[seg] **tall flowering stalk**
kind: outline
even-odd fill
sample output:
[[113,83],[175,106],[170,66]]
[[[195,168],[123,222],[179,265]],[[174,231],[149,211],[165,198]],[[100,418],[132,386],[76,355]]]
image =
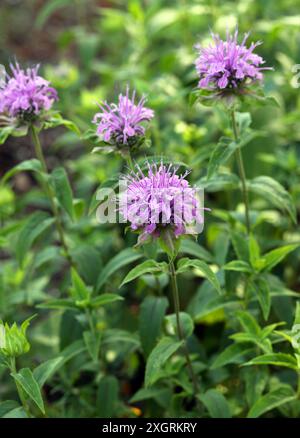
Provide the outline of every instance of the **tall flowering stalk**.
[[42,122],[54,103],[58,98],[56,90],[52,87],[48,81],[38,74],[39,65],[29,68],[23,70],[16,61],[15,65],[11,64],[11,76],[7,75],[6,80],[0,89],[0,112],[11,125],[18,127],[24,125],[28,128],[31,134],[37,158],[40,161],[43,172],[48,176],[42,179],[43,188],[50,201],[51,207],[55,220],[58,233],[68,261],[72,264],[72,261],[65,238],[62,223],[56,202],[54,190],[49,182],[49,177],[48,170],[42,147],[38,135],[39,130],[37,126]]
[[[198,89],[204,93],[203,96],[204,100],[216,101],[220,100],[224,102],[228,109],[235,142],[239,143],[239,134],[236,121],[235,110],[238,100],[247,97],[256,97],[255,90],[260,84],[263,79],[263,71],[272,69],[263,66],[265,62],[262,57],[253,52],[261,42],[252,43],[248,48],[246,44],[249,34],[245,34],[241,44],[238,43],[238,30],[236,30],[233,36],[227,32],[227,37],[224,42],[217,34],[212,34],[213,43],[207,47],[196,45],[198,56],[195,63],[196,68],[199,78]],[[239,146],[235,152],[237,162],[242,185],[243,198],[245,209],[245,221],[248,235],[250,231],[249,201],[246,182],[246,177],[242,154]]]
[[191,232],[190,226],[196,224],[202,226],[203,218],[196,189],[191,187],[186,179],[187,172],[181,175],[177,175],[177,168],[172,165],[156,164],[147,163],[147,172],[143,172],[140,167],[136,166],[135,172],[125,176],[126,188],[120,200],[120,213],[130,224],[131,229],[139,234],[139,243],[145,243],[152,239],[158,239],[168,256],[168,269],[171,281],[172,292],[176,319],[178,337],[183,343],[183,350],[190,377],[193,384],[195,397],[199,392],[198,380],[193,368],[180,318],[180,302],[176,271],[174,261],[177,255],[180,238]]

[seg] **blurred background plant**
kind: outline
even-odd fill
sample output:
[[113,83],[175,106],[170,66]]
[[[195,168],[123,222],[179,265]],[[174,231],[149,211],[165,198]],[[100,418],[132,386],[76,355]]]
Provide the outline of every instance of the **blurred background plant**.
[[[2,0],[0,8],[0,63],[6,65],[16,57],[21,64],[41,63],[41,71],[58,91],[60,101],[54,106],[84,132],[94,128],[91,122],[101,100],[116,101],[117,95],[129,85],[148,97],[147,105],[156,112],[151,126],[152,148],[140,153],[141,160],[147,155],[164,155],[193,169],[191,182],[202,182],[205,189],[205,202],[213,211],[205,216],[205,229],[197,242],[185,242],[180,252],[206,261],[216,273],[225,293],[220,297],[197,269],[179,277],[182,307],[186,313],[188,343],[199,373],[204,416],[300,416],[299,388],[296,394],[299,363],[291,345],[282,342],[283,332],[287,338],[297,318],[295,310],[300,288],[299,251],[300,235],[298,227],[284,211],[289,210],[295,218],[300,206],[300,101],[293,66],[300,63],[299,5],[296,0],[263,1],[169,0]],[[93,416],[166,416],[195,415],[186,396],[189,388],[181,357],[176,355],[166,363],[154,386],[143,388],[145,363],[160,336],[170,334],[170,322],[163,316],[173,312],[167,275],[144,275],[117,290],[126,273],[143,254],[131,250],[136,239],[121,226],[99,225],[95,216],[94,192],[125,167],[122,157],[90,153],[94,146],[88,136],[81,138],[74,132],[58,127],[41,133],[44,152],[50,171],[63,164],[71,182],[73,218],[64,210],[68,246],[77,269],[72,275],[57,246],[58,238],[50,221],[47,227],[35,227],[41,218],[35,210],[48,210],[48,202],[39,187],[35,173],[20,171],[7,174],[14,166],[34,156],[30,138],[9,138],[1,147],[0,177],[6,175],[0,186],[1,253],[0,278],[0,319],[20,323],[34,313],[39,312],[27,332],[31,346],[30,352],[17,359],[23,369],[33,369],[51,360],[51,373],[37,372],[47,413],[52,417]],[[189,96],[197,83],[194,44],[210,42],[210,29],[224,35],[227,27],[232,31],[237,24],[241,33],[251,31],[250,39],[264,41],[258,52],[274,70],[265,75],[265,93],[277,99],[279,106],[254,106],[247,118],[253,130],[259,132],[243,150],[247,177],[252,181],[260,175],[272,177],[285,188],[284,195],[265,180],[257,182],[250,194],[255,237],[246,240],[242,223],[241,198],[234,160],[221,164],[219,171],[208,180],[206,176],[211,154],[222,135],[232,135],[226,113],[199,105],[189,106]],[[0,365],[0,415],[20,416],[14,385],[5,365]],[[71,281],[75,282],[88,301],[83,303],[70,292]],[[91,305],[91,290],[95,300],[105,293],[112,299]],[[263,283],[257,284],[253,272],[264,272]],[[266,257],[273,249],[285,248],[282,252]],[[263,354],[273,356],[254,363]],[[117,293],[126,300],[113,300]],[[94,336],[84,335],[89,327]],[[55,305],[51,300],[66,300]]]

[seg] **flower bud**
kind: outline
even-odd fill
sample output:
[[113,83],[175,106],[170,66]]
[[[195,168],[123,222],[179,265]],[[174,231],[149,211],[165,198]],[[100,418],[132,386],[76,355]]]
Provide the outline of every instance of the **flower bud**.
[[7,357],[15,357],[19,356],[28,352],[30,348],[30,345],[26,337],[26,331],[30,323],[31,317],[23,322],[19,328],[15,322],[11,327],[6,322],[5,324],[0,320],[0,353]]

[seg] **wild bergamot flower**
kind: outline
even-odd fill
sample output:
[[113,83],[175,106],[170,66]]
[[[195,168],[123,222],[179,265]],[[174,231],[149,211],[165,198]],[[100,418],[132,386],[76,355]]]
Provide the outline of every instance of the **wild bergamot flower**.
[[189,226],[203,223],[202,210],[196,188],[190,186],[186,178],[188,171],[180,175],[177,174],[177,168],[172,165],[156,164],[147,163],[147,167],[148,171],[144,174],[140,167],[136,165],[136,172],[132,172],[124,177],[125,189],[120,198],[120,212],[124,219],[130,223],[131,229],[141,233],[139,240],[141,242],[145,240],[149,237],[159,237],[164,230],[171,228],[172,232],[175,237],[190,233]]
[[263,70],[270,70],[271,68],[262,66],[265,62],[262,57],[254,53],[255,48],[262,43],[260,42],[252,43],[248,48],[246,44],[249,34],[245,34],[241,44],[238,43],[238,30],[236,30],[233,36],[227,33],[227,40],[223,41],[218,34],[212,34],[213,43],[207,47],[200,45],[195,45],[199,55],[195,63],[200,79],[198,84],[198,88],[208,90],[226,92],[224,91],[241,92],[247,86],[263,80]]
[[0,88],[0,112],[11,117],[16,117],[25,120],[30,120],[38,116],[41,112],[49,110],[58,98],[56,90],[50,86],[49,82],[38,74],[39,64],[31,68],[22,69],[16,61],[15,65],[10,64],[12,74],[10,77],[8,74],[6,79]]
[[149,122],[154,116],[154,111],[144,106],[146,100],[143,96],[136,105],[135,100],[136,92],[133,91],[131,99],[129,95],[129,88],[127,87],[125,95],[120,94],[118,100],[118,104],[113,103],[109,104],[105,102],[99,105],[102,111],[96,114],[93,121],[97,126],[97,134],[107,143],[119,145],[119,146],[126,145],[130,146],[136,144],[140,138],[144,136],[145,132],[144,122]]

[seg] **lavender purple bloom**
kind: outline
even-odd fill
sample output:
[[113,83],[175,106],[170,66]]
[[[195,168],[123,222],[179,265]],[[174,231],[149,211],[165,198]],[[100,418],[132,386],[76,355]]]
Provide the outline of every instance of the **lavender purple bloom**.
[[177,168],[171,165],[166,166],[162,163],[158,165],[147,163],[148,171],[146,176],[138,166],[136,173],[132,172],[124,177],[126,186],[126,190],[120,200],[120,213],[126,221],[130,222],[132,230],[136,230],[142,232],[139,241],[143,241],[150,236],[159,238],[161,231],[170,226],[176,237],[186,234],[190,234],[189,227],[196,223],[203,224],[203,218],[200,205],[200,201],[197,195],[197,189],[190,186],[186,178],[188,172],[181,175],[176,175]]
[[136,138],[144,136],[145,132],[145,127],[143,126],[143,122],[149,122],[154,116],[154,111],[144,106],[146,100],[143,96],[136,105],[135,102],[135,97],[136,93],[134,90],[130,99],[129,94],[129,88],[127,87],[125,95],[120,94],[119,97],[118,104],[104,102],[100,107],[102,111],[96,114],[93,121],[97,125],[97,134],[102,137],[105,142],[107,142],[127,145],[135,142]]
[[218,34],[212,34],[214,43],[205,48],[200,45],[196,45],[199,55],[195,63],[200,79],[198,87],[203,89],[212,90],[237,89],[244,86],[258,81],[262,81],[263,77],[262,71],[272,69],[267,67],[261,67],[265,62],[262,57],[252,52],[262,42],[251,43],[250,47],[245,46],[248,38],[249,34],[245,34],[241,44],[238,44],[238,30],[236,30],[233,36],[228,33],[226,41],[222,41]]
[[22,69],[17,62],[15,65],[11,64],[10,65],[12,76],[7,75],[6,81],[0,89],[0,113],[8,114],[11,117],[18,117],[25,118],[39,115],[42,111],[46,111],[50,109],[55,101],[58,100],[57,92],[54,88],[50,87],[49,82],[42,77],[38,75],[39,64],[32,68]]

